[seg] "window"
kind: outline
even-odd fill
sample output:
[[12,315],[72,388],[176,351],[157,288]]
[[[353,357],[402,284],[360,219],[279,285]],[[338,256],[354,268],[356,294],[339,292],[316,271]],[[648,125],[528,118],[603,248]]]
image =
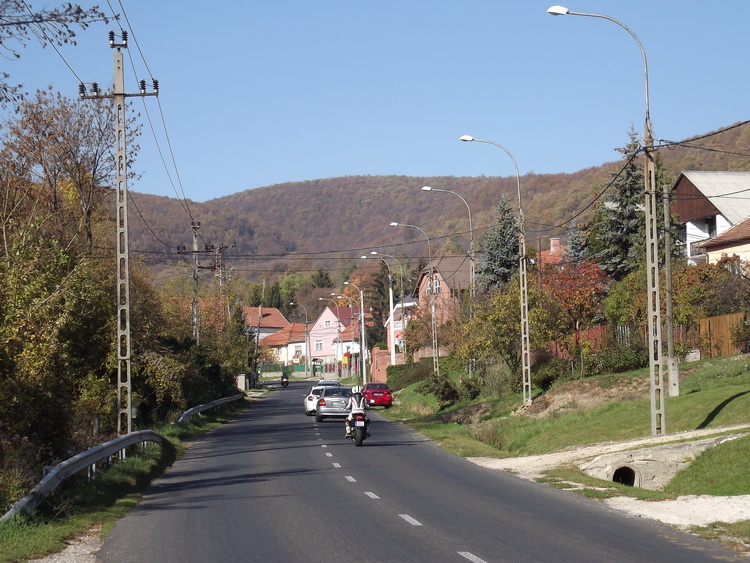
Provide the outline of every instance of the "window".
[[300,357],[302,354],[302,347],[300,346],[295,346],[294,352],[294,356],[296,357]]
[[316,340],[315,343],[315,350],[318,351],[322,351],[323,349],[323,341],[321,340]]
[[441,286],[440,281],[437,275],[433,276],[434,281],[433,283],[434,287],[434,291],[436,294],[441,292]]
[[331,326],[331,321],[329,320],[325,320],[324,323],[324,328],[330,328]]

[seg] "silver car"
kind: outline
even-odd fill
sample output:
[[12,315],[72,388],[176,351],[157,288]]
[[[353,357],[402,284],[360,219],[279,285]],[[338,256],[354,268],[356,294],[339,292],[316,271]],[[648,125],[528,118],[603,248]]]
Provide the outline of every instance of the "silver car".
[[346,408],[352,393],[351,387],[327,387],[322,390],[317,401],[315,416],[317,422],[321,422],[327,417],[347,417],[350,411]]
[[319,380],[305,396],[303,404],[305,415],[311,416],[315,413],[317,405],[317,399],[324,388],[329,387],[339,387],[340,383],[337,381],[327,380]]

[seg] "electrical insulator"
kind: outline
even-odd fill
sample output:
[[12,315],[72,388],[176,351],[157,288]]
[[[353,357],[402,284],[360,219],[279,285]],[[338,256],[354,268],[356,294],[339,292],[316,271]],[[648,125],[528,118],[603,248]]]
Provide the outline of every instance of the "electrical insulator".
[[146,92],[146,81],[144,80],[140,80],[139,83],[140,92],[141,94],[145,94]]
[[154,92],[157,94],[158,94],[159,90],[159,81],[156,79],[152,79],[152,83]]
[[109,42],[110,46],[113,46],[115,41],[115,32],[110,30],[108,35],[109,37]]
[[84,84],[82,83],[80,83],[78,89],[80,97],[84,97],[86,93],[86,88]]
[[126,45],[127,45],[128,36],[128,32],[125,30],[123,30],[121,34],[123,44]]
[[98,96],[100,92],[99,88],[98,83],[94,82],[93,84],[92,82],[92,91],[94,95]]

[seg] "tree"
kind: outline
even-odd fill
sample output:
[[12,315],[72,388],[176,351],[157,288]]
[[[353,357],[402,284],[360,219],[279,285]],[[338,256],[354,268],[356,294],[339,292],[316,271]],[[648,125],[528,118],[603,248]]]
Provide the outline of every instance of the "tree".
[[569,226],[567,232],[568,249],[566,250],[565,257],[565,261],[578,262],[583,259],[586,255],[585,239],[577,221],[572,221]]
[[[115,125],[111,100],[103,99],[93,104],[83,104],[46,91],[37,91],[35,98],[20,103],[18,114],[7,119],[2,158],[9,162],[23,163],[23,170],[18,171],[29,181],[44,187],[47,192],[47,204],[53,212],[62,209],[66,202],[77,202],[82,217],[88,251],[93,247],[93,213],[96,207],[105,205],[107,191],[104,187],[113,185],[116,166],[114,155]],[[129,120],[129,139],[137,138],[141,128],[134,124],[132,116]],[[128,146],[128,160],[131,165],[140,147],[131,142]]]
[[486,290],[505,286],[518,269],[519,254],[518,241],[518,221],[511,207],[510,198],[503,193],[495,209],[495,222],[485,232],[481,240],[481,246],[484,258],[477,272],[480,281]]
[[318,288],[333,288],[334,286],[333,281],[332,281],[328,272],[321,268],[312,274],[311,280],[313,287]]
[[590,343],[581,338],[581,331],[594,326],[602,317],[602,303],[608,289],[610,278],[596,262],[590,259],[583,259],[577,262],[567,262],[556,268],[550,269],[543,281],[545,290],[549,292],[551,299],[564,313],[564,325],[562,334],[557,336],[572,358],[581,357],[581,373],[583,374],[585,355]]
[[[83,30],[87,29],[91,23],[100,22],[109,23],[109,18],[95,6],[86,10],[77,4],[64,4],[58,8],[33,11],[28,3],[23,0],[0,0],[0,47],[5,53],[6,58],[17,59],[21,56],[19,52],[32,39],[38,40],[43,46],[51,44],[61,46],[65,44],[76,45],[74,27],[76,26]],[[22,85],[11,86],[7,82],[9,75],[3,72],[0,76],[0,104],[20,101]]]
[[636,132],[631,129],[627,146],[616,150],[625,156],[625,166],[617,173],[612,173],[613,179],[602,201],[596,208],[586,236],[587,255],[596,260],[605,271],[616,281],[623,279],[627,274],[637,269],[645,246],[645,235],[644,214],[642,210],[644,197],[643,193],[644,187],[643,167],[639,165],[637,158],[640,148]]

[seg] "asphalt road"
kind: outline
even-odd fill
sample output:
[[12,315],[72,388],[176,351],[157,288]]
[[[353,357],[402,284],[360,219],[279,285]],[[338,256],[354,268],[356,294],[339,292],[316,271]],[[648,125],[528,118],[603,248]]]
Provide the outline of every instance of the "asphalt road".
[[684,562],[734,559],[732,552],[653,521],[635,518],[569,492],[526,481],[506,473],[482,468],[448,453],[401,424],[388,422],[373,412],[372,437],[359,449],[343,437],[343,422],[337,419],[318,422],[303,414],[302,399],[311,385],[293,381],[286,390],[279,388],[234,421],[215,430],[190,445],[185,456],[149,488],[140,504],[117,523],[105,540],[97,559],[107,562],[149,561],[160,562],[256,561],[313,562],[479,562],[508,561],[603,562]]

